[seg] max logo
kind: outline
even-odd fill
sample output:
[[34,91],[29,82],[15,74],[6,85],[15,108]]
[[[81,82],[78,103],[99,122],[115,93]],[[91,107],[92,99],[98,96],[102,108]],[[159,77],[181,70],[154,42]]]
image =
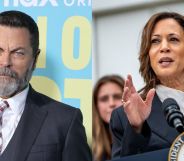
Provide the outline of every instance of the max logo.
[[[37,6],[42,7],[48,4],[48,3],[53,6],[56,7],[58,6],[57,0],[13,0],[13,3],[12,0],[8,0],[4,0],[4,6],[7,7],[11,5],[15,6],[16,7],[21,5],[26,7]],[[11,3],[9,2],[11,1]]]

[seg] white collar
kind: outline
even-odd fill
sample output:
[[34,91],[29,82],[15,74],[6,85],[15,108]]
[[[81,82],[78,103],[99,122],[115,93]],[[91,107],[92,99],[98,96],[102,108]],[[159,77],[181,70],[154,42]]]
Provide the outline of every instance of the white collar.
[[9,103],[9,105],[10,109],[15,113],[19,114],[17,113],[19,113],[24,109],[27,96],[29,88],[29,86],[27,86],[24,90],[10,98],[6,99],[2,99],[5,100]]
[[180,106],[180,110],[181,110],[183,114],[184,112],[184,92],[182,91],[171,88],[161,85],[157,85],[156,88],[156,92],[158,96],[162,102],[167,98],[171,98],[175,99],[179,106]]

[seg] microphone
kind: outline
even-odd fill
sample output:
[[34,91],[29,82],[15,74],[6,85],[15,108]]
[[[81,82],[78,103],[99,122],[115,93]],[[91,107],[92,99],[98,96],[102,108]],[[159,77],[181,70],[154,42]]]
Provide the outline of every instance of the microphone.
[[164,112],[164,114],[168,123],[171,127],[173,127],[180,133],[184,132],[184,117],[181,111],[180,112],[180,108],[179,106],[175,100],[171,98],[166,98],[168,99],[165,99],[162,105],[162,108]]

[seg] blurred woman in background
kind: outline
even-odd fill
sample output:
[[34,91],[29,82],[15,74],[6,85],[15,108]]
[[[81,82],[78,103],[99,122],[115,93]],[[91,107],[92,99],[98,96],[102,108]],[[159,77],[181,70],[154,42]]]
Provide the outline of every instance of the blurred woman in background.
[[93,145],[92,143],[93,159],[95,161],[104,161],[111,158],[111,148],[112,142],[111,135],[109,129],[109,123],[112,111],[116,108],[122,105],[122,102],[121,102],[124,84],[124,79],[118,75],[106,75],[97,81],[93,91],[93,105],[92,109],[93,115],[92,121],[93,119],[93,133],[92,131],[93,137]]

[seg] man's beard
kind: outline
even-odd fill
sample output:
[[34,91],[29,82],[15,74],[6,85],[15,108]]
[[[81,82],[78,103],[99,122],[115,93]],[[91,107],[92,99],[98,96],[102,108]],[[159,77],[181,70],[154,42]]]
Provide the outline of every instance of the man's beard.
[[[27,86],[31,78],[32,74],[32,68],[29,68],[23,76],[19,78],[18,74],[14,71],[13,72],[10,68],[6,67],[2,67],[4,68],[0,68],[0,90],[0,97],[9,97],[19,92],[20,91]],[[6,76],[8,77],[6,79],[5,75]],[[3,76],[5,77],[1,77],[1,76]]]

